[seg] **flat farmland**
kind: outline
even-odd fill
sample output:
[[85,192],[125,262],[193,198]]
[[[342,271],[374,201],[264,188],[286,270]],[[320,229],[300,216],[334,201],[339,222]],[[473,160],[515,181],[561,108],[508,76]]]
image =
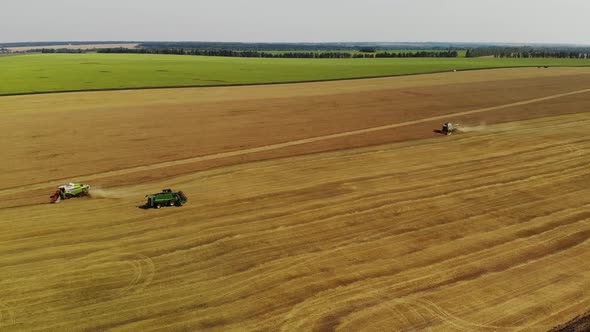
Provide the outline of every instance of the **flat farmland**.
[[492,68],[549,66],[554,67],[590,67],[590,61],[583,59],[528,59],[462,58],[405,58],[353,59],[281,59],[214,57],[167,55],[129,54],[89,54],[39,54],[5,57],[0,58],[0,95],[11,95],[50,92],[128,89],[170,87],[239,85],[332,80],[407,75],[458,70],[471,70]]
[[[590,135],[590,68],[534,68],[455,73],[352,81],[270,86],[80,93],[0,97],[0,129],[4,136],[0,177],[0,224],[8,231],[0,233],[0,327],[5,330],[51,329],[121,330],[336,330],[545,331],[590,311],[590,250]],[[185,191],[190,201],[184,208],[141,210],[145,195],[168,187]],[[96,188],[94,198],[65,201],[57,205],[46,204],[54,186],[70,181],[88,182]],[[446,120],[464,124],[465,134],[447,137],[433,132]]]

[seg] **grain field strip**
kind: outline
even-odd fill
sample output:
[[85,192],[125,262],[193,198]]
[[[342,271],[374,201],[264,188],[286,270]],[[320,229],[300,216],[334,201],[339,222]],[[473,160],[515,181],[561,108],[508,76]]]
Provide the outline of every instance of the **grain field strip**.
[[[453,113],[416,120],[369,128],[303,139],[264,146],[197,157],[134,167],[123,169],[79,176],[86,181],[90,181],[103,178],[125,175],[143,171],[147,171],[181,165],[224,158],[239,156],[255,153],[275,150],[288,147],[317,142],[338,138],[368,133],[407,126],[439,120],[446,120],[452,117],[468,115],[487,112],[536,103],[590,92],[590,88],[564,93],[497,106],[467,111]],[[68,179],[60,179],[31,185],[14,187],[0,190],[0,195],[22,191],[41,189],[68,181]]]

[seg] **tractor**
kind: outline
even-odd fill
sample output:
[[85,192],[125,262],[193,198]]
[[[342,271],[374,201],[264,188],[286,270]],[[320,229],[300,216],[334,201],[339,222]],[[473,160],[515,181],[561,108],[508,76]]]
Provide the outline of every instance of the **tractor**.
[[175,206],[179,207],[186,203],[188,200],[184,193],[181,191],[174,191],[171,189],[163,189],[162,192],[146,196],[147,200],[145,207],[159,209],[163,206]]
[[90,186],[85,184],[68,183],[68,184],[60,186],[56,191],[51,197],[51,203],[57,204],[63,199],[68,199],[78,197],[90,196],[89,195]]

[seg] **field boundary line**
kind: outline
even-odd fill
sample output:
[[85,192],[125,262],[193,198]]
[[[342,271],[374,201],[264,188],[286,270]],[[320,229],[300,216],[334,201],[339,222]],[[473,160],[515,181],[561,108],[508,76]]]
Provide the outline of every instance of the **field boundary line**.
[[[130,174],[138,172],[170,167],[199,162],[239,156],[255,153],[275,150],[283,148],[318,142],[333,139],[380,131],[439,120],[446,120],[451,117],[468,115],[498,110],[541,102],[590,92],[590,88],[580,90],[527,100],[496,106],[466,111],[452,113],[386,125],[308,138],[301,139],[268,145],[207,155],[151,164],[85,175],[72,177],[75,179],[81,179],[85,182],[98,179],[110,177]],[[8,188],[0,189],[0,195],[11,193],[17,191],[41,189],[70,180],[71,179],[60,179],[46,182]]]

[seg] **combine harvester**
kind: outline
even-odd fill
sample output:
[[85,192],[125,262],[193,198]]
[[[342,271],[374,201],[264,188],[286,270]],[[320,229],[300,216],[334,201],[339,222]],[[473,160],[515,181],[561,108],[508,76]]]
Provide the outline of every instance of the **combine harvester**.
[[446,136],[451,135],[455,133],[459,133],[459,124],[455,124],[448,122],[450,123],[447,123],[443,124],[442,129],[440,132],[443,134],[448,135]]
[[89,195],[90,186],[83,184],[70,183],[65,185],[60,186],[56,192],[51,196],[51,203],[55,204],[59,203],[63,199],[68,199],[78,197],[84,197]]

